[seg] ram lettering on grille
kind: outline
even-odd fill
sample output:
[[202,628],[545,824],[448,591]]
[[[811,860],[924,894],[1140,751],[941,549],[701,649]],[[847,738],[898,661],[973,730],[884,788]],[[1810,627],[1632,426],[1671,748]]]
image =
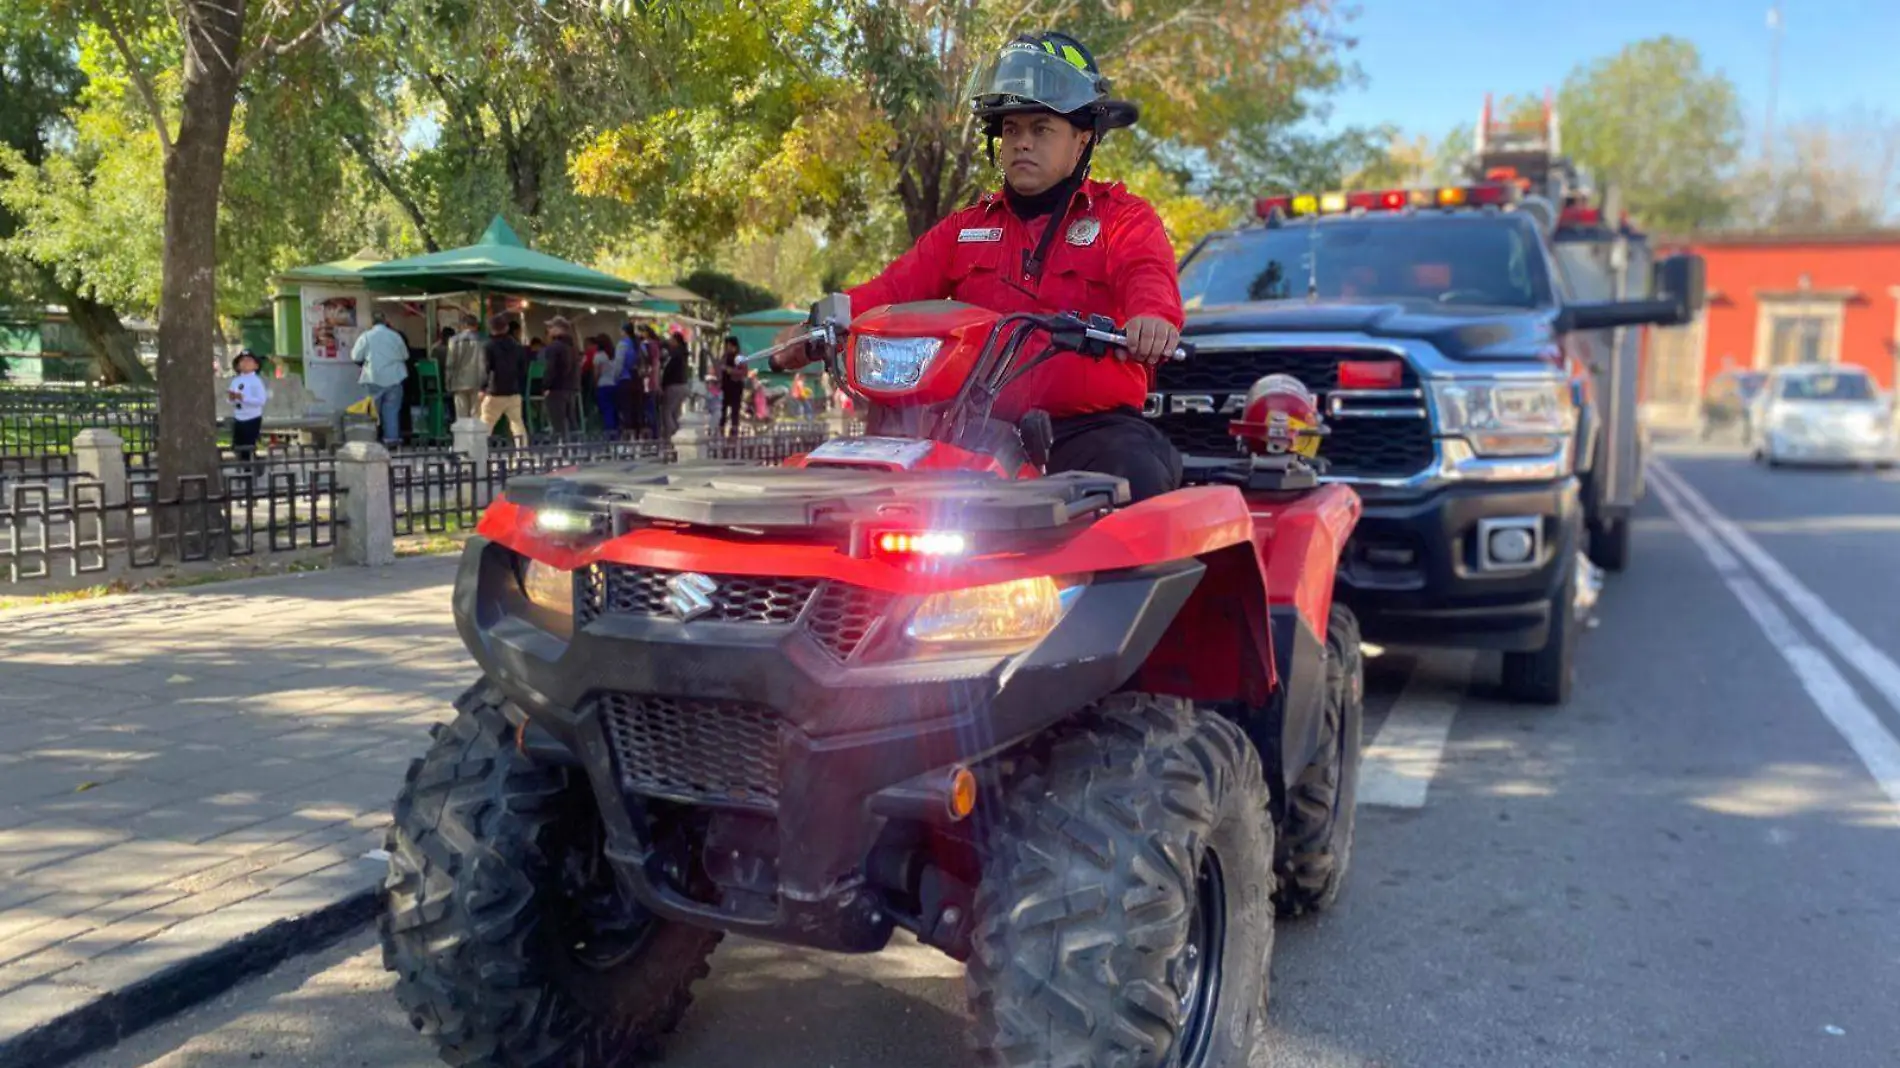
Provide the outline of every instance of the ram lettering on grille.
[[1149,395],[1144,411],[1183,453],[1205,456],[1234,455],[1239,449],[1228,425],[1243,410],[1247,392],[1260,377],[1275,373],[1291,374],[1317,394],[1330,430],[1320,446],[1330,474],[1342,477],[1405,478],[1430,465],[1434,454],[1433,436],[1418,378],[1408,363],[1397,390],[1338,390],[1338,362],[1363,357],[1366,353],[1353,351],[1271,350],[1254,352],[1204,351],[1196,361],[1157,368],[1156,391]]

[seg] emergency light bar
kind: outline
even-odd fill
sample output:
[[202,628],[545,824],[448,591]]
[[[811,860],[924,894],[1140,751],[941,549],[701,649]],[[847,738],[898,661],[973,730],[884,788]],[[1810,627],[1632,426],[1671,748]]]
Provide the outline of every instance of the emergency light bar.
[[1341,192],[1264,197],[1256,200],[1255,211],[1258,218],[1266,220],[1274,210],[1293,217],[1426,208],[1494,207],[1514,204],[1520,199],[1521,191],[1515,184],[1485,183],[1470,185],[1421,189]]

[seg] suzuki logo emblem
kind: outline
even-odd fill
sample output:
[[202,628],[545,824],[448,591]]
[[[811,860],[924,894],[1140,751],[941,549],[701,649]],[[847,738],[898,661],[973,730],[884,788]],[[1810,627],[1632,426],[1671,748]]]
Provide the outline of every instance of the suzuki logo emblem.
[[718,588],[717,583],[708,576],[697,573],[681,573],[668,580],[666,586],[665,606],[682,621],[691,621],[711,612],[715,606],[711,596]]

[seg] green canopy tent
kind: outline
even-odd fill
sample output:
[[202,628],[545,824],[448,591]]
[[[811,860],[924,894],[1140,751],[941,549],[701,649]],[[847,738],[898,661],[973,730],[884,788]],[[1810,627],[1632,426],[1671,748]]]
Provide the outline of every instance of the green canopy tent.
[[411,293],[462,293],[470,290],[523,295],[531,299],[537,294],[595,305],[629,309],[648,296],[634,283],[525,247],[511,227],[497,214],[479,240],[472,245],[374,265],[361,270],[360,275],[373,289]]

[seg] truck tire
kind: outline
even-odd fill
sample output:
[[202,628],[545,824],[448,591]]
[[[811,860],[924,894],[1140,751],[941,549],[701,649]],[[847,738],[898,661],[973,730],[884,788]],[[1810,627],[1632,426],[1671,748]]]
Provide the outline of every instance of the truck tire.
[[1552,608],[1550,626],[1545,647],[1534,651],[1504,653],[1501,680],[1504,694],[1511,700],[1551,706],[1563,705],[1569,697],[1574,674],[1575,645],[1580,628],[1575,609],[1577,586],[1582,577],[1575,552],[1566,554],[1564,578]]
[[986,831],[969,980],[976,1062],[986,1068],[1160,1068],[1243,1068],[1264,1013],[1273,936],[1273,832],[1259,756],[1234,723],[1177,698],[1124,693],[1108,698],[1023,759],[995,802],[1000,814]]
[[1594,563],[1608,572],[1621,573],[1626,569],[1629,555],[1630,527],[1628,517],[1593,521],[1590,525],[1590,543],[1589,556]]
[[[720,934],[662,921],[601,896],[614,881],[598,848],[599,819],[590,794],[565,768],[536,766],[517,750],[500,693],[484,682],[461,696],[455,720],[434,729],[434,744],[409,770],[388,836],[389,872],[380,931],[385,967],[397,974],[396,996],[415,1029],[432,1037],[448,1064],[519,1068],[590,1067],[622,1064],[632,1054],[654,1052],[661,1038],[676,1027],[690,1002],[690,986],[705,975]],[[619,923],[599,922],[609,912]]]
[[1364,673],[1359,624],[1349,608],[1335,602],[1327,628],[1327,690],[1317,759],[1303,771],[1288,793],[1285,818],[1278,834],[1276,907],[1281,917],[1328,909],[1336,901],[1350,864],[1355,825],[1356,793],[1362,752]]

